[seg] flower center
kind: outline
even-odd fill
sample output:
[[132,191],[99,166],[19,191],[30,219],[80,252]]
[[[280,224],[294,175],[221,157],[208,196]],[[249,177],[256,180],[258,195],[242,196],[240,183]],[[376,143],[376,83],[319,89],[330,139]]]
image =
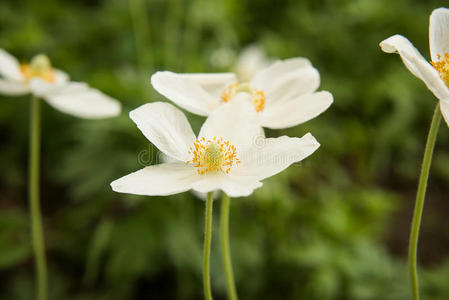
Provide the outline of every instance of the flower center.
[[233,98],[236,94],[240,92],[244,92],[249,93],[252,97],[252,101],[256,112],[260,112],[264,109],[265,101],[266,100],[265,95],[263,91],[252,87],[249,83],[237,84],[239,83],[235,83],[228,85],[224,90],[221,95],[221,99],[223,102],[227,102]]
[[33,58],[29,64],[21,64],[20,69],[25,78],[26,82],[30,80],[37,77],[42,79],[48,82],[54,82],[55,80],[54,72],[51,65],[50,61],[46,55],[40,54]]
[[202,175],[208,172],[213,172],[222,171],[228,174],[232,167],[240,163],[240,161],[236,156],[236,147],[222,138],[217,139],[215,136],[212,140],[206,140],[203,136],[203,138],[195,140],[194,144],[190,147],[190,151],[188,153],[192,155],[192,159],[186,162],[186,164],[192,163],[197,170],[198,174]]
[[444,53],[444,57],[443,57],[439,54],[437,55],[438,59],[438,61],[436,62],[431,62],[431,63],[436,70],[438,71],[440,76],[446,84],[447,85],[449,86],[449,55],[448,53]]

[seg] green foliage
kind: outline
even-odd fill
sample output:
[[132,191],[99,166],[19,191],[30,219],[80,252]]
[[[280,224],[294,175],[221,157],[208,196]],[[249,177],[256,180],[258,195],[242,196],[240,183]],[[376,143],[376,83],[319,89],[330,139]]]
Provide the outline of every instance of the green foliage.
[[[181,72],[209,72],[230,70],[236,57],[246,45],[256,43],[274,58],[307,56],[321,73],[322,88],[334,93],[335,103],[323,115],[303,125],[280,131],[267,131],[267,136],[301,136],[310,130],[323,146],[307,160],[268,180],[250,198],[232,199],[230,222],[231,245],[237,288],[241,299],[410,299],[406,260],[408,229],[425,138],[435,102],[433,95],[403,67],[399,57],[381,52],[377,43],[395,33],[403,33],[427,56],[428,16],[434,8],[445,5],[445,1],[293,0],[136,1],[139,13],[130,14],[130,2],[118,0],[74,1],[51,0],[33,1],[2,0],[0,4],[0,46],[25,61],[37,53],[47,53],[55,66],[68,72],[74,80],[85,81],[122,101],[124,110],[120,117],[102,121],[80,120],[60,113],[45,105],[43,110],[42,199],[49,266],[51,299],[89,300],[94,299],[198,299],[202,298],[201,265],[204,202],[191,193],[162,197],[142,197],[112,193],[110,181],[142,167],[139,154],[145,153],[147,164],[157,163],[158,154],[126,115],[130,110],[149,101],[164,100],[150,87],[149,78],[153,71],[165,69]],[[33,288],[33,261],[29,244],[27,190],[28,101],[26,97],[0,97],[0,299],[31,299]],[[421,242],[423,299],[447,299],[449,295],[447,280],[449,273],[446,216],[444,197],[449,191],[449,131],[442,125],[438,140],[429,193],[426,204]],[[211,277],[216,299],[225,298],[225,280],[220,260],[218,229],[219,205],[215,205]],[[229,52],[229,60],[217,65],[211,57],[220,49]],[[199,130],[204,119],[187,113],[195,131]],[[149,24],[143,29],[134,31],[131,16],[139,18],[134,24]],[[136,41],[145,49],[138,52]]]

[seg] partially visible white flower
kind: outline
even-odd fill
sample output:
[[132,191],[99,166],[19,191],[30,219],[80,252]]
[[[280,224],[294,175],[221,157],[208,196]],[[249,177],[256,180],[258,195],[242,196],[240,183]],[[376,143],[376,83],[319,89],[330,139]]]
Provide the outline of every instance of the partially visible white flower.
[[231,65],[235,59],[235,54],[233,50],[229,48],[220,48],[214,51],[213,51],[210,58],[210,62],[213,67],[221,69],[230,68]]
[[261,70],[268,67],[272,62],[267,56],[265,52],[259,47],[255,45],[252,45],[245,48],[239,56],[233,71],[235,72],[240,82],[245,82],[249,81]]
[[445,8],[438,8],[433,11],[430,17],[429,30],[429,40],[431,59],[430,63],[424,58],[408,39],[401,35],[395,35],[381,42],[380,46],[383,51],[389,53],[398,53],[406,67],[411,73],[424,82],[429,89],[440,101],[440,106],[442,114],[447,124],[449,125],[449,28],[449,9]]
[[118,101],[104,94],[98,90],[91,88],[86,83],[74,82],[70,82],[67,74],[60,70],[52,68],[51,64],[47,56],[41,54],[34,57],[29,64],[19,64],[18,60],[10,54],[2,49],[0,49],[0,89],[0,93],[5,95],[16,96],[31,93],[45,100],[52,106],[58,110],[71,115],[82,118],[103,118],[112,117],[120,114],[121,106]]
[[301,138],[292,138],[285,136],[277,138],[265,138],[260,136],[260,127],[247,117],[252,114],[245,102],[238,99],[232,103],[224,105],[211,114],[204,123],[197,138],[194,134],[185,116],[181,111],[170,104],[161,102],[146,104],[130,112],[130,117],[146,137],[161,151],[174,160],[170,162],[149,166],[121,178],[111,183],[112,190],[118,192],[154,196],[158,195],[163,196],[182,192],[192,189],[202,194],[220,189],[232,197],[248,196],[257,188],[262,186],[261,180],[279,173],[293,163],[300,161],[310,155],[318,148],[319,144],[310,133]]
[[333,103],[333,97],[329,92],[325,91],[316,92],[320,82],[320,75],[307,58],[292,58],[279,61],[260,71],[248,82],[238,82],[235,73],[195,74],[178,74],[167,71],[155,73],[151,78],[152,85],[160,93],[180,106],[193,113],[206,116],[225,103],[231,102],[239,95],[243,93],[247,95],[248,101],[256,112],[255,121],[261,126],[275,129],[291,127],[307,121],[317,116],[326,110]]

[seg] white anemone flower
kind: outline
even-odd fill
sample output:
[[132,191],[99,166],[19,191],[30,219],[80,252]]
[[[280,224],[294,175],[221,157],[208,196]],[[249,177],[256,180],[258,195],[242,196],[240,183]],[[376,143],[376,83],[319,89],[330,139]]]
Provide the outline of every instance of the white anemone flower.
[[117,192],[153,196],[163,196],[193,190],[202,193],[221,190],[232,197],[248,196],[257,188],[262,186],[261,180],[279,173],[293,163],[298,162],[310,155],[318,148],[319,144],[313,136],[309,133],[300,138],[292,138],[285,136],[277,138],[265,138],[260,135],[260,127],[246,117],[252,113],[244,101],[235,101],[219,108],[210,115],[203,125],[198,136],[194,134],[184,114],[171,104],[160,102],[146,104],[130,112],[130,117],[150,142],[171,159],[171,162],[148,166],[142,169],[118,179],[111,183],[112,189]]
[[425,59],[408,39],[401,35],[395,35],[381,42],[380,46],[383,51],[389,53],[398,53],[406,67],[411,73],[424,82],[429,89],[440,101],[440,106],[442,114],[447,124],[449,125],[449,32],[449,9],[445,8],[439,8],[434,10],[430,16],[429,31],[429,40],[431,61],[430,63]]
[[276,62],[259,72],[248,82],[239,83],[234,73],[196,74],[177,74],[169,71],[157,72],[151,78],[151,83],[157,91],[178,105],[191,112],[199,115],[208,116],[216,109],[227,102],[232,102],[240,94],[245,93],[255,112],[255,122],[262,127],[277,129],[295,126],[316,117],[327,109],[333,101],[332,95],[326,91],[316,92],[320,82],[320,77],[318,72],[312,65],[308,59],[302,58],[292,58]]
[[61,112],[78,117],[83,118],[95,119],[112,117],[120,114],[121,106],[118,101],[104,94],[98,90],[91,88],[86,83],[76,82],[70,82],[67,74],[60,70],[53,68],[47,56],[41,54],[34,57],[29,64],[20,64],[17,59],[1,48],[0,51],[0,93],[9,96],[17,96],[31,93],[36,96],[43,99],[50,105]]

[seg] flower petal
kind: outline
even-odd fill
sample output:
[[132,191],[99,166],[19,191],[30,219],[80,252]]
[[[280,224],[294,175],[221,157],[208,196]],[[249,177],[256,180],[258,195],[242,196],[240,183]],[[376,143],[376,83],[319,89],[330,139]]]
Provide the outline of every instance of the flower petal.
[[16,81],[23,81],[24,79],[22,74],[20,70],[20,65],[17,59],[3,49],[0,49],[0,75],[1,75],[7,79],[13,80]]
[[265,94],[268,105],[275,102],[282,102],[297,96],[299,95],[313,93],[319,87],[320,81],[320,76],[318,71],[311,65],[309,61],[303,58],[295,58],[278,62],[258,74],[251,83],[255,88],[262,90]]
[[201,175],[199,180],[193,183],[192,188],[196,191],[201,193],[205,193],[218,190],[221,190],[231,197],[238,197],[249,196],[256,189],[262,186],[262,183],[255,178],[249,177],[232,177],[222,173],[217,173],[215,174],[209,174]]
[[440,109],[444,119],[448,127],[449,125],[449,99],[445,99],[447,100],[441,100],[440,103]]
[[184,162],[190,160],[189,147],[192,146],[195,140],[195,136],[187,119],[181,111],[169,103],[160,102],[156,102],[143,105],[130,112],[130,118],[136,123],[138,127],[149,141],[153,143],[160,151],[171,157]]
[[51,106],[60,111],[77,117],[91,119],[97,119],[113,117],[119,115],[121,110],[120,102],[108,96],[96,89],[90,88],[86,83],[72,82],[65,85],[60,85],[48,83],[40,79],[33,79],[30,83],[31,89],[33,93],[45,99]]
[[213,137],[226,139],[240,151],[252,145],[255,139],[261,135],[261,127],[255,120],[256,114],[252,105],[249,99],[251,97],[246,93],[239,93],[230,101],[222,105],[218,108],[207,118],[202,127],[198,136],[200,138],[212,139]]
[[55,84],[57,85],[61,85],[65,84],[69,82],[69,76],[64,72],[60,70],[56,69],[54,69],[55,77]]
[[112,189],[117,192],[141,195],[156,196],[164,196],[183,192],[189,190],[193,184],[198,178],[193,167],[190,167],[182,163],[165,163],[163,164],[149,166],[120,178],[112,182],[111,185]]
[[254,45],[245,48],[239,57],[235,67],[235,72],[237,73],[238,79],[242,82],[248,82],[260,71],[265,68],[269,66],[271,62],[267,57],[264,51],[260,48]]
[[237,82],[236,74],[232,73],[213,73],[209,74],[203,73],[186,73],[184,74],[178,74],[181,78],[186,79],[195,83],[196,84],[201,86],[204,90],[215,98],[220,98],[223,91],[226,87],[233,83]]
[[219,104],[220,99],[211,95],[205,90],[196,81],[183,77],[182,75],[167,71],[157,72],[151,76],[151,81],[152,85],[158,92],[178,105],[191,112],[199,115],[208,116]]
[[408,39],[400,35],[395,35],[379,43],[384,52],[391,53],[398,53],[401,57],[403,62],[410,72],[423,81],[436,97],[441,100],[449,97],[449,90],[448,88],[440,77],[438,72],[430,65]]
[[429,32],[429,39],[430,49],[432,61],[436,62],[439,60],[438,55],[444,56],[445,53],[449,53],[449,9],[445,8],[438,8],[433,11],[430,17]]
[[261,141],[243,154],[240,158],[241,163],[230,171],[230,176],[246,176],[260,180],[274,175],[282,171],[292,164],[300,161],[312,154],[320,145],[314,137],[309,133],[300,138],[291,138],[286,136],[282,136],[277,138],[268,138]]
[[280,103],[275,103],[270,106],[267,106],[258,116],[260,119],[260,124],[264,127],[275,129],[286,128],[298,125],[316,117],[327,109],[332,104],[333,100],[332,94],[326,91],[321,91],[316,93],[299,96],[291,100]]
[[26,94],[30,92],[30,88],[29,88],[28,84],[21,82],[4,80],[0,79],[0,94],[2,94],[10,96],[17,96]]

